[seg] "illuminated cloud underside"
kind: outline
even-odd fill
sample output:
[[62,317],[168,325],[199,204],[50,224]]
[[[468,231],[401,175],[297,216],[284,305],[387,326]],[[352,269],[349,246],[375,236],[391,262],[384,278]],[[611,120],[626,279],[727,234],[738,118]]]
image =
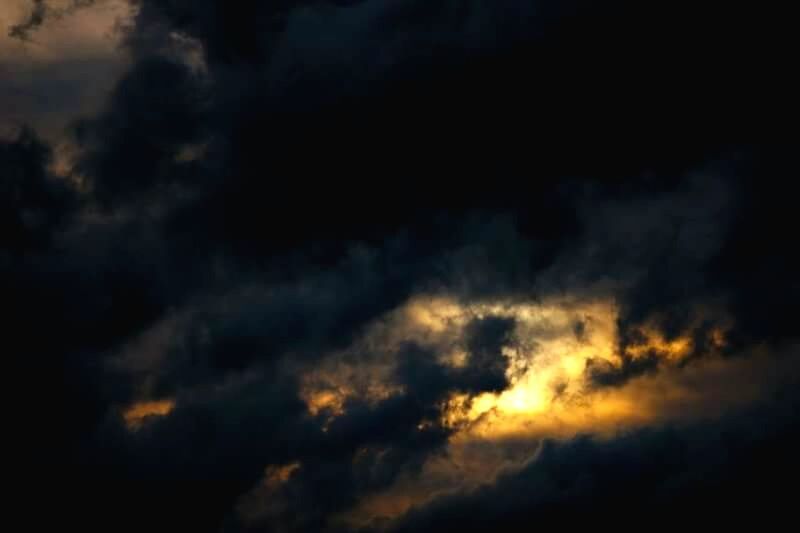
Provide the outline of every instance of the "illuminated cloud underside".
[[[725,344],[725,331],[718,327],[708,332],[710,351],[701,361],[690,362],[695,340],[688,333],[669,339],[653,325],[636,327],[634,340],[621,346],[618,328],[619,311],[612,298],[584,300],[563,298],[535,303],[486,302],[463,304],[449,298],[414,298],[373,327],[361,342],[361,348],[383,346],[390,351],[408,340],[432,348],[441,360],[454,367],[464,364],[466,356],[459,342],[470,319],[494,316],[513,318],[516,323],[513,347],[505,348],[510,386],[501,392],[476,395],[454,394],[442,408],[443,425],[454,429],[445,453],[429,459],[420,475],[403,475],[388,491],[371,495],[339,519],[351,525],[364,525],[379,517],[392,518],[437,495],[489,482],[503,469],[520,468],[529,458],[542,438],[566,439],[579,434],[592,434],[602,438],[652,423],[714,415],[730,407],[750,402],[759,392],[754,382],[730,384],[741,379],[741,365],[750,365],[756,373],[761,366],[759,359],[734,362],[718,357]],[[387,369],[392,363],[378,359],[359,366],[334,357],[333,362],[306,375],[304,395],[310,414],[330,421],[344,414],[348,397],[379,401],[397,391]],[[638,376],[618,387],[600,387],[592,382],[587,368],[600,363],[612,371],[621,369],[624,360],[636,361],[646,357],[656,357],[660,372]]]

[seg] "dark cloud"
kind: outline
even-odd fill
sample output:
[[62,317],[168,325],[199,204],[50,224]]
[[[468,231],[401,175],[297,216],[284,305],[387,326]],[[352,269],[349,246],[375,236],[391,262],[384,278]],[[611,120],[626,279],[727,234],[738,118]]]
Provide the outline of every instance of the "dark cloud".
[[466,391],[474,393],[485,392],[498,392],[504,390],[508,385],[506,374],[506,362],[501,350],[512,344],[511,336],[515,325],[513,320],[494,317],[473,321],[467,328],[467,340],[468,358],[465,364],[464,379],[467,384]]
[[529,531],[534,524],[540,527],[612,527],[623,530],[638,530],[644,527],[681,527],[689,520],[696,525],[720,527],[753,522],[776,525],[791,516],[791,497],[785,486],[797,475],[800,467],[794,449],[800,434],[792,411],[796,405],[796,394],[780,396],[757,408],[714,423],[635,432],[609,440],[581,437],[562,443],[545,441],[527,466],[471,493],[446,496],[408,514],[392,531],[424,532],[451,529],[462,531],[484,531],[489,527],[506,532]]
[[[736,316],[740,317],[742,328],[737,331],[737,342],[750,343],[759,338],[780,339],[794,336],[790,308],[797,299],[800,286],[795,275],[798,257],[793,248],[794,231],[792,221],[794,192],[792,180],[784,178],[798,173],[797,161],[785,147],[778,146],[761,152],[744,163],[750,177],[738,184],[735,219],[727,229],[721,249],[707,268],[707,276],[718,286],[736,288],[728,294]],[[769,183],[762,182],[766,176],[773,178]]]
[[[442,423],[443,404],[451,395],[500,392],[509,386],[505,349],[515,344],[515,320],[495,316],[473,317],[456,343],[467,353],[462,367],[442,363],[438,347],[411,342],[378,350],[358,344],[365,333],[417,294],[446,294],[458,301],[529,301],[560,294],[613,294],[619,309],[619,351],[641,344],[642,327],[693,339],[690,361],[721,351],[726,356],[758,345],[775,349],[797,338],[792,316],[797,294],[792,178],[797,169],[794,147],[771,142],[795,111],[786,67],[792,38],[787,18],[716,2],[471,2],[431,1],[232,2],[225,0],[135,0],[137,12],[124,37],[132,62],[96,115],[76,120],[69,131],[78,153],[67,178],[52,174],[53,150],[27,130],[0,145],[0,285],[8,321],[3,344],[36,415],[19,423],[34,445],[24,446],[37,481],[54,465],[69,480],[64,521],[83,527],[135,531],[147,529],[324,531],[339,528],[334,517],[405,476],[419,475],[459,428]],[[787,498],[769,483],[782,465],[796,472],[791,446],[798,441],[787,399],[751,415],[701,427],[647,430],[604,441],[588,437],[545,444],[531,464],[479,490],[436,500],[389,525],[397,530],[527,530],[545,524],[632,524],[634,520],[686,519],[693,511],[734,520],[727,508],[782,506]],[[395,392],[379,399],[347,398],[340,413],[308,413],[298,380],[343,350],[359,365],[388,360]],[[662,369],[655,351],[613,367],[594,359],[586,374],[597,387],[613,388]],[[11,34],[19,39],[47,30],[46,20],[92,4],[76,0],[60,11],[42,0]],[[175,409],[132,430],[124,425],[123,410],[134,402],[170,397]],[[278,488],[269,485],[269,468],[298,463]],[[715,330],[731,325],[724,349],[713,344]],[[577,322],[573,334],[584,340],[592,324]],[[58,428],[42,422],[63,410]]]
[[[436,354],[412,344],[404,345],[392,358],[398,362],[394,378],[403,391],[373,405],[356,400],[346,404],[344,416],[334,419],[317,445],[306,445],[306,453],[293,456],[302,465],[279,496],[289,499],[279,516],[267,514],[271,521],[294,523],[297,530],[312,531],[331,526],[330,517],[337,512],[343,512],[358,502],[358,498],[388,487],[402,474],[419,472],[428,456],[443,452],[442,448],[455,429],[444,426],[441,421],[444,404],[450,394],[457,392],[468,392],[477,394],[501,389],[505,383],[506,359],[500,350],[511,343],[508,333],[513,324],[506,320],[488,319],[473,322],[468,338],[469,361],[478,361],[476,366],[455,369],[437,362]],[[248,528],[270,525],[257,522],[246,524]],[[269,508],[271,499],[265,499],[257,505]]]
[[649,373],[655,372],[658,368],[659,362],[659,355],[655,353],[651,353],[639,358],[623,358],[622,364],[618,366],[599,359],[590,359],[585,370],[592,383],[600,387],[611,386],[617,386],[625,383],[634,377]]
[[94,177],[92,184],[94,195],[102,204],[119,203],[120,199],[130,202],[156,186],[166,189],[171,185],[179,185],[183,182],[202,179],[202,170],[180,157],[181,149],[188,149],[204,141],[204,96],[202,86],[188,66],[163,58],[152,58],[140,62],[116,85],[108,104],[108,111],[95,120],[82,121],[74,126],[76,137],[85,154],[75,171]]
[[0,251],[4,254],[15,254],[47,246],[56,230],[60,227],[77,203],[77,198],[67,183],[51,174],[47,169],[52,159],[51,149],[29,130],[23,129],[13,139],[0,141],[0,167],[2,171],[0,178],[0,208],[2,215],[0,226]]
[[[328,526],[330,515],[356,503],[358,497],[389,485],[403,472],[419,470],[427,456],[440,450],[452,430],[439,422],[443,402],[450,392],[467,391],[478,393],[496,387],[495,366],[503,370],[502,346],[508,341],[504,332],[509,325],[491,321],[476,324],[469,343],[478,345],[470,355],[483,359],[488,378],[480,378],[475,368],[463,373],[435,362],[435,355],[415,345],[406,345],[394,357],[399,361],[396,377],[404,392],[372,405],[358,401],[349,402],[344,413],[324,430],[305,412],[305,405],[297,396],[297,387],[288,376],[233,383],[225,390],[214,393],[189,394],[179,398],[177,406],[170,416],[150,422],[132,434],[122,427],[119,416],[108,417],[93,438],[98,439],[90,455],[80,457],[80,468],[88,478],[85,485],[86,497],[95,504],[97,498],[110,506],[91,518],[99,521],[120,511],[128,497],[145,507],[124,527],[134,530],[153,519],[213,531],[224,522],[237,527],[267,527],[276,522],[293,523],[296,530],[311,531]],[[266,492],[258,502],[260,520],[240,524],[233,510],[240,497],[251,489],[259,496],[258,482],[269,464],[299,463],[299,468],[277,494]],[[180,497],[165,508],[163,501],[175,489]],[[110,480],[118,493],[100,493]],[[195,501],[209,502],[206,507],[197,510]],[[276,513],[275,502],[283,502]]]
[[[196,530],[217,531],[229,518],[236,501],[260,479],[267,464],[286,460],[317,442],[319,430],[300,414],[306,407],[297,397],[291,380],[280,381],[266,379],[245,383],[219,392],[181,398],[169,417],[147,423],[133,434],[123,427],[118,416],[107,417],[100,431],[93,434],[92,456],[80,456],[75,472],[82,472],[83,481],[74,489],[79,496],[73,506],[74,519],[88,527],[99,527],[108,520],[117,521],[119,516],[131,515],[118,526],[126,531],[134,531],[156,522],[168,527],[186,527]],[[247,444],[242,440],[244,428],[248,428]]]

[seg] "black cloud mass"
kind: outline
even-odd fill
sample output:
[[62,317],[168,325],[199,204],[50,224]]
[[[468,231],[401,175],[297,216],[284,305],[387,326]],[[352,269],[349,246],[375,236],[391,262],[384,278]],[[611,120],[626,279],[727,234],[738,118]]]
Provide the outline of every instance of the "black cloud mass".
[[25,473],[19,486],[29,527],[74,527],[83,531],[336,532],[532,531],[540,528],[761,527],[796,522],[791,501],[798,476],[800,351],[797,233],[797,96],[794,19],[772,2],[585,0],[72,0],[35,0],[3,31],[24,46],[116,1],[128,16],[107,28],[126,60],[121,75],[95,113],[74,115],[56,140],[19,124],[0,138],[0,282],[11,457]]

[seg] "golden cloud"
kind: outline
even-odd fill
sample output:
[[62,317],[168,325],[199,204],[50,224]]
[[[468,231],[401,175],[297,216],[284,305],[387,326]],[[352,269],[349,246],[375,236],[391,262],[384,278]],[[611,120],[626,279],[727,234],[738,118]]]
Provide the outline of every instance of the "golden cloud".
[[171,399],[156,400],[137,402],[128,406],[123,410],[122,415],[126,425],[131,430],[135,430],[139,428],[149,419],[156,417],[161,417],[169,415],[175,407],[175,401]]
[[[583,433],[603,438],[650,424],[721,414],[724,410],[753,401],[758,395],[762,381],[740,379],[765,365],[758,357],[732,360],[719,356],[725,344],[725,329],[716,326],[707,333],[710,350],[705,357],[686,365],[695,349],[692,329],[669,338],[652,323],[634,327],[633,341],[620,345],[619,310],[613,298],[565,298],[533,303],[503,302],[462,303],[449,298],[417,297],[385,318],[361,341],[366,345],[385,346],[384,354],[406,340],[433,348],[442,362],[456,366],[464,363],[463,340],[467,324],[473,319],[497,316],[515,319],[514,344],[503,351],[508,363],[507,379],[511,385],[501,392],[476,395],[453,394],[442,408],[442,423],[453,430],[446,454],[431,458],[419,474],[403,476],[387,491],[370,495],[338,519],[352,525],[365,525],[377,518],[391,518],[441,493],[489,482],[504,469],[521,467],[542,439],[567,439]],[[312,414],[325,407],[333,417],[342,415],[348,397],[359,397],[365,390],[347,385],[356,382],[352,368],[339,374],[335,365],[328,369],[328,381],[339,386],[315,390],[309,379],[305,398]],[[655,356],[660,372],[640,375],[617,387],[596,387],[587,368],[599,360],[612,369],[621,370],[625,361]],[[374,372],[368,362],[357,371],[373,377],[373,388],[392,394],[391,371]],[[387,365],[386,361],[377,358],[374,364]],[[725,323],[722,313],[716,323]],[[309,375],[319,376],[319,369]]]

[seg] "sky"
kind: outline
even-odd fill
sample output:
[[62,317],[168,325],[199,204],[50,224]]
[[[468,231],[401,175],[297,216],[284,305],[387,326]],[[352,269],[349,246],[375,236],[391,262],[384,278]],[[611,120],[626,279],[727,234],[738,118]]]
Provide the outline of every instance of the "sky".
[[797,91],[791,50],[798,44],[791,17],[769,2],[586,0],[4,0],[0,5],[0,284],[9,456],[24,475],[10,484],[28,527],[130,532],[327,533],[526,532],[541,529],[723,528],[746,525],[771,530],[796,520],[794,493],[800,469],[800,348],[797,237]]

